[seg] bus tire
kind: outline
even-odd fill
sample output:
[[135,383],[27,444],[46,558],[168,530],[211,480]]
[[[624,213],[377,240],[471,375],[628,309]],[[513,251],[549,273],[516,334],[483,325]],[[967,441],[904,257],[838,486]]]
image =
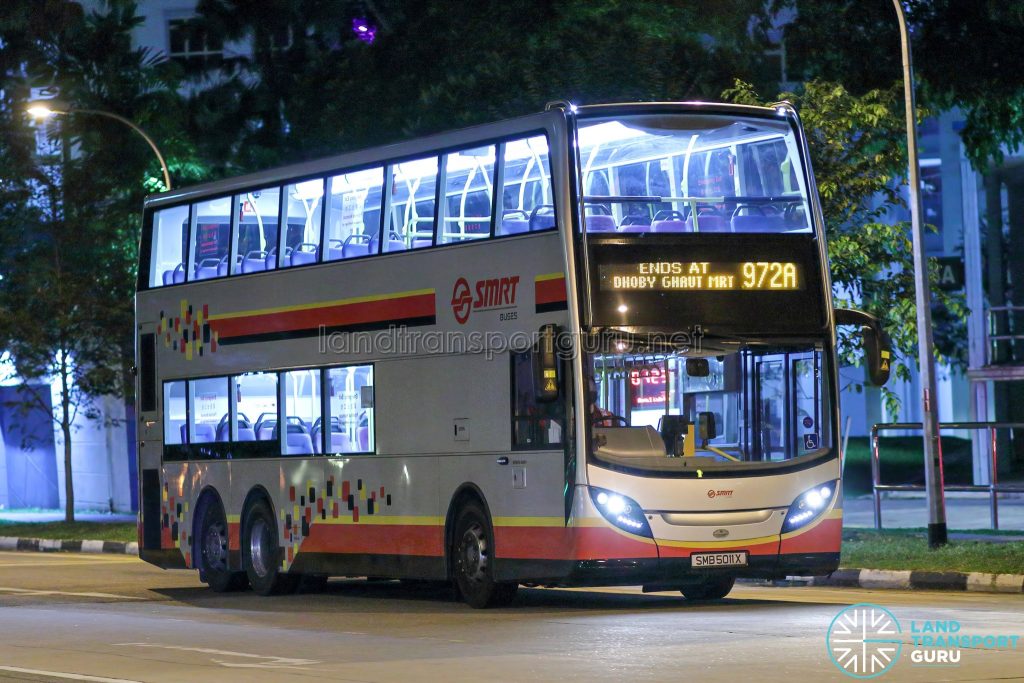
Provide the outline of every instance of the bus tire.
[[724,598],[733,588],[735,581],[734,577],[717,576],[704,578],[700,583],[681,589],[681,593],[689,600],[695,601],[704,600],[718,600]]
[[451,565],[455,584],[463,600],[473,608],[482,608],[506,605],[515,597],[518,587],[517,583],[500,583],[493,580],[493,530],[486,514],[478,503],[471,501],[462,506],[455,520],[451,554]]
[[216,498],[210,498],[205,505],[201,521],[197,550],[200,579],[216,592],[225,592],[245,588],[247,578],[244,572],[232,571],[229,567],[228,526],[223,508]]
[[245,514],[242,528],[241,545],[243,563],[250,585],[255,593],[266,596],[288,592],[294,589],[295,577],[289,575],[281,570],[281,551],[278,538],[277,525],[270,507],[263,499],[254,502]]

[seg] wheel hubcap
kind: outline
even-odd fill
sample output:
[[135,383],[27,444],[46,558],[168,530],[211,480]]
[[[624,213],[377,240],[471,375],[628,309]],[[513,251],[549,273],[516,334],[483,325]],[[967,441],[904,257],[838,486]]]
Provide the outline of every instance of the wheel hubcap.
[[460,555],[463,576],[470,581],[478,582],[483,580],[486,576],[489,558],[487,543],[482,529],[479,525],[475,524],[466,530],[462,538],[462,551]]
[[218,571],[225,571],[227,567],[227,535],[223,524],[218,521],[207,525],[202,543],[204,567]]
[[266,576],[269,570],[268,564],[270,553],[270,529],[262,519],[258,519],[253,522],[250,534],[250,559],[252,567],[257,576],[262,577]]

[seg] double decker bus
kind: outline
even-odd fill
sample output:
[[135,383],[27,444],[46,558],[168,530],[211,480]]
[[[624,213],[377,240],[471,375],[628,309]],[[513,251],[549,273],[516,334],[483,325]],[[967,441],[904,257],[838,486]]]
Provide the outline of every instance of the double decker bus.
[[647,590],[678,590],[693,600],[724,597],[736,578],[828,573],[839,565],[841,506],[835,324],[862,327],[871,379],[883,383],[888,373],[888,342],[873,318],[858,311],[833,311],[821,215],[798,114],[785,103],[771,108],[697,103],[655,103],[584,106],[554,103],[541,113],[157,195],[146,201],[136,304],[141,558],[163,568],[194,568],[214,591],[245,587],[267,595],[345,575],[447,581],[475,608],[509,602],[520,584],[550,586],[642,585]]

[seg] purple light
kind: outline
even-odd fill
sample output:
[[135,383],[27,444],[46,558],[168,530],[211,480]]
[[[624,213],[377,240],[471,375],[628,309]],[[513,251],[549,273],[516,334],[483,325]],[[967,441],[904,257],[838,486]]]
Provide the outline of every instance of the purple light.
[[376,27],[364,17],[352,18],[352,29],[357,38],[368,44],[372,44],[376,36]]

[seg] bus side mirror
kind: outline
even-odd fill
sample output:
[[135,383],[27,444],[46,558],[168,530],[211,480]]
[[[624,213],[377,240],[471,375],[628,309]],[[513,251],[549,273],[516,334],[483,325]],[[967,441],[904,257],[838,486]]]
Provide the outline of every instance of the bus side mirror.
[[865,358],[869,380],[876,386],[883,386],[888,380],[890,375],[892,355],[891,340],[876,317],[866,312],[855,309],[835,309],[835,320],[837,325],[856,325],[861,327]]
[[535,389],[535,398],[537,402],[543,403],[554,402],[559,398],[558,363],[556,351],[556,339],[557,325],[549,324],[541,327],[539,331],[538,340],[534,353]]
[[686,374],[691,377],[707,377],[710,373],[710,368],[708,360],[705,358],[686,358],[685,365]]

